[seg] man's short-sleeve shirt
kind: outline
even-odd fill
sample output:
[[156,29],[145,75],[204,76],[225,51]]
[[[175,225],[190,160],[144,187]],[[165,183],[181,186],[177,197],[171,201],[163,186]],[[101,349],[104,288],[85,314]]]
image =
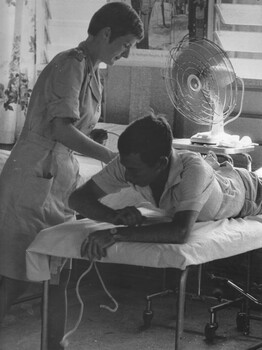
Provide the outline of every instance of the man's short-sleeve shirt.
[[[188,210],[193,210],[199,212],[198,220],[203,221],[214,220],[226,217],[233,217],[237,216],[244,204],[245,190],[243,183],[239,175],[232,166],[228,165],[215,170],[202,158],[200,154],[188,151],[177,151],[173,150],[171,160],[169,175],[164,190],[160,199],[158,207],[166,212],[167,215],[173,217],[176,212]],[[125,179],[125,170],[120,161],[118,156],[102,170],[92,178],[99,187],[106,193],[113,193],[119,191],[121,188],[131,186],[143,196],[148,201],[157,206],[153,197],[152,192],[149,186],[141,187],[128,183]]]

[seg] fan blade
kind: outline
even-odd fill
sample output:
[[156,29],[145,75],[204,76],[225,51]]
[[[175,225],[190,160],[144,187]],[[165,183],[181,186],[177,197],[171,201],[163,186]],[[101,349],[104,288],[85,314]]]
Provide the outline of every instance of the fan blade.
[[167,65],[165,77],[167,89],[170,98],[176,109],[185,117],[199,124],[208,125],[212,125],[220,123],[232,112],[236,104],[236,96],[237,88],[235,72],[228,58],[218,45],[206,39],[196,40],[191,40],[187,37],[181,41],[177,47],[170,51],[170,56]]

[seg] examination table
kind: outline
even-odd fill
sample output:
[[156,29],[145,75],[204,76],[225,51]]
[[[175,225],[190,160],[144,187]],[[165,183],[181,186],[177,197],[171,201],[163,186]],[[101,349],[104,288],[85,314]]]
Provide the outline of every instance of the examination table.
[[[196,223],[188,242],[184,244],[125,243],[119,242],[108,248],[106,257],[101,260],[102,263],[114,263],[159,268],[175,268],[181,271],[178,291],[176,323],[174,349],[179,350],[181,345],[181,340],[183,332],[184,310],[187,277],[190,267],[256,250],[262,247],[262,215],[236,219],[226,219],[210,222]],[[94,230],[114,227],[107,223],[100,223],[87,219],[82,219],[74,222],[61,224],[41,231],[29,247],[26,253],[28,279],[34,281],[43,282],[43,300],[44,306],[48,301],[48,288],[50,277],[50,256],[74,259],[83,259],[80,255],[80,246],[85,237]],[[105,198],[105,202],[113,206],[130,205],[134,204],[142,210],[144,215],[148,216],[150,220],[166,220],[159,211],[154,211],[144,203],[141,197],[130,190],[125,190],[114,197]],[[80,170],[84,175],[84,180],[101,169],[101,163],[89,158],[78,156],[80,164]],[[42,329],[41,349],[46,350],[47,311],[43,312]],[[4,158],[8,156],[8,151],[3,151]]]
[[[181,273],[177,305],[175,345],[174,349],[178,350],[179,348],[183,330],[184,308],[187,276],[191,266],[203,264],[217,259],[221,259],[251,251],[262,247],[262,215],[254,217],[248,217],[244,219],[225,219],[212,222],[196,223],[189,240],[186,244],[163,244],[141,243],[129,243],[119,242],[108,248],[106,257],[100,261],[104,263],[113,263],[160,268],[175,268],[181,270]],[[67,223],[43,230],[38,235],[27,251],[27,266],[29,279],[36,281],[44,281],[44,302],[47,301],[48,280],[50,279],[50,274],[49,257],[53,256],[78,259],[82,259],[80,255],[80,250],[81,244],[86,236],[94,230],[114,227],[107,223],[100,223],[87,219],[83,219],[72,223]],[[152,211],[146,209],[143,214],[152,216]],[[43,320],[45,327],[46,319]]]

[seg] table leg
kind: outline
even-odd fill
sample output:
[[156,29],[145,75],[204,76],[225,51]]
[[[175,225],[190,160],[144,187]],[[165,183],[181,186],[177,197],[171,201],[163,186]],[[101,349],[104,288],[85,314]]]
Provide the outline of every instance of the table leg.
[[43,287],[42,306],[42,317],[41,336],[41,350],[48,350],[47,340],[48,336],[47,331],[48,333],[48,294],[49,286],[49,282],[48,280],[43,282]]
[[178,295],[177,304],[177,312],[176,329],[175,336],[176,334],[175,343],[175,350],[179,350],[180,349],[180,345],[183,332],[184,322],[184,312],[185,300],[186,284],[189,268],[188,266],[183,272],[182,270],[180,278]]

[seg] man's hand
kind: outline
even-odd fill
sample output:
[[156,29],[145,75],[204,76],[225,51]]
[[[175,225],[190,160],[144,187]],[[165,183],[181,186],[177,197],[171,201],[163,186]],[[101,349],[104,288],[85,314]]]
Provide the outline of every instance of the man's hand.
[[[97,259],[95,260],[100,260],[101,258],[106,256],[106,249],[112,245],[116,242],[109,228],[105,230],[101,230],[93,232],[84,240],[81,246],[81,256],[86,257],[90,260]],[[113,221],[114,225],[136,226],[140,226],[146,219],[137,208],[133,207],[127,207],[122,209],[116,210],[116,214]]]
[[117,225],[121,225],[132,226],[141,225],[145,220],[146,219],[137,208],[133,206],[129,206],[122,209],[116,210],[116,215],[114,219],[113,224]]
[[102,230],[93,232],[84,240],[81,246],[81,255],[82,257],[86,257],[91,261],[94,259],[99,260],[103,257],[107,256],[106,255],[106,248],[107,248],[115,243],[115,240],[113,235],[111,234],[109,229],[105,229],[107,230]]

